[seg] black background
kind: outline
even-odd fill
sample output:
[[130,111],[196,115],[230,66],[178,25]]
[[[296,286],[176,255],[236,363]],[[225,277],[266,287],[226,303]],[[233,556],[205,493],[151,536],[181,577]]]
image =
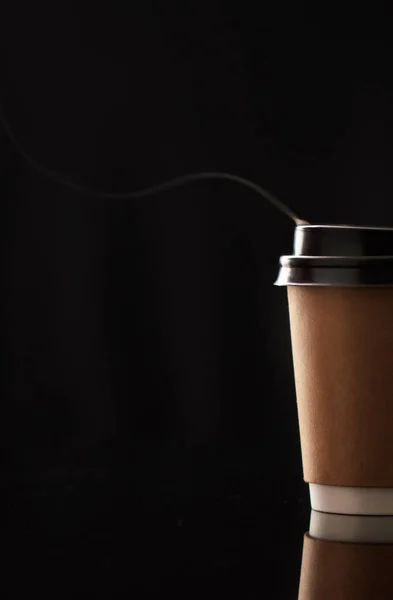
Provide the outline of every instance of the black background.
[[[244,598],[263,597],[268,581],[278,597],[295,597],[303,532],[307,527],[307,489],[302,479],[285,289],[273,287],[280,254],[291,252],[293,225],[254,193],[228,182],[198,182],[142,201],[89,199],[42,177],[16,152],[2,129],[0,133],[1,223],[4,262],[4,399],[0,407],[5,537],[16,598],[26,576],[36,586],[55,585],[55,595],[88,591],[92,596],[121,597],[136,589],[140,597],[159,597],[168,589],[191,594],[217,584],[221,594],[237,585]],[[176,6],[150,2],[133,5],[117,0],[102,6],[67,1],[9,2],[1,25],[2,67],[1,104],[17,137],[33,158],[75,182],[110,191],[136,190],[191,171],[220,169],[247,177],[271,190],[310,222],[392,225],[392,86],[388,42],[370,28],[368,39],[355,33],[334,37],[325,20],[289,7],[264,10],[210,3],[206,10],[194,3]]]

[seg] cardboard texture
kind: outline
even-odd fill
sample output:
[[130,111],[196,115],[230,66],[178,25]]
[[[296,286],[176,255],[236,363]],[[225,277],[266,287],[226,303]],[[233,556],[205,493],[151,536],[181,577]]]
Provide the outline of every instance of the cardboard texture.
[[312,287],[290,286],[288,292],[291,332],[302,454],[304,477],[307,482],[340,486],[393,487],[393,288],[361,287]]
[[313,539],[306,534],[304,540],[298,600],[391,600],[393,596],[393,544],[358,544],[334,542],[329,542]]

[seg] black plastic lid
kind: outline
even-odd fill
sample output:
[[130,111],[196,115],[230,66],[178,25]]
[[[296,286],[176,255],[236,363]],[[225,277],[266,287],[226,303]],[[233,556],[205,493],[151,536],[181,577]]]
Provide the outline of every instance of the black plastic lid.
[[295,285],[318,286],[393,286],[393,228],[360,227],[339,225],[304,225],[296,227],[294,241],[294,255],[281,257],[280,262],[281,267],[276,284],[280,286]]

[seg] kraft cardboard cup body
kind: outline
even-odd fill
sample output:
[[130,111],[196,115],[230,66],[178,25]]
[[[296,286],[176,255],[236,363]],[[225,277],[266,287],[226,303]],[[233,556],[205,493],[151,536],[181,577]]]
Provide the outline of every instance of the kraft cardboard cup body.
[[393,514],[393,229],[367,228],[344,226],[299,226],[295,234],[295,255],[281,257],[281,268],[277,284],[288,286],[289,313],[304,477],[309,484],[313,509],[348,514]]
[[298,600],[391,600],[393,592],[393,544],[352,543],[314,539],[306,534],[304,538]]

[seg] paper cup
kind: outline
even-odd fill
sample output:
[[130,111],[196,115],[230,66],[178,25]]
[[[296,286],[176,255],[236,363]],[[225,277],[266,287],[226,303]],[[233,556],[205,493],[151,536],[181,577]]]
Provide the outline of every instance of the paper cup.
[[295,255],[281,257],[281,268],[277,284],[288,286],[288,298],[304,479],[309,483],[312,507],[321,511],[349,514],[393,514],[393,229],[363,228],[344,226],[302,226],[295,229]]

